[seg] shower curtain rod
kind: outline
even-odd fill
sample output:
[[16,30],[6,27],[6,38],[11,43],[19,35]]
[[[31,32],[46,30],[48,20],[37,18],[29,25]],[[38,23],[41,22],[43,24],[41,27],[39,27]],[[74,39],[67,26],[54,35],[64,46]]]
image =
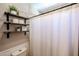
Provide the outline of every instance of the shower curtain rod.
[[56,9],[43,13],[41,13],[41,14],[30,17],[29,18],[29,19],[39,16],[52,12],[57,10],[62,9],[66,7],[68,7],[79,3],[74,3],[67,5]]

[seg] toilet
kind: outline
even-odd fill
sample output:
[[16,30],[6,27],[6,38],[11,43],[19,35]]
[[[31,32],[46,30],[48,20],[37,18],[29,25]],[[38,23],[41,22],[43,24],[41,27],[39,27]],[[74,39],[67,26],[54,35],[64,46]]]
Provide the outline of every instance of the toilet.
[[0,52],[0,56],[27,56],[28,54],[28,49],[26,45],[28,44],[24,43],[23,44],[13,47],[4,51],[2,51]]
[[9,55],[13,56],[26,56],[27,54],[27,49],[24,48],[19,50],[14,51]]

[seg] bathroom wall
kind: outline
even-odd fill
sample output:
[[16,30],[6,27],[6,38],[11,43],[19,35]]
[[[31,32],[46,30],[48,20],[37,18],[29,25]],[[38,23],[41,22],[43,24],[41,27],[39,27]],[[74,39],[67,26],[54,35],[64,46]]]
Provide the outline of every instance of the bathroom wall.
[[[22,4],[22,3],[18,3],[18,4],[15,3],[13,4],[12,3],[2,3],[0,4],[0,35],[1,37],[0,37],[0,52],[13,47],[25,43],[25,42],[29,42],[29,39],[28,38],[27,35],[24,35],[24,33],[16,33],[16,32],[15,33],[11,33],[10,38],[8,40],[6,36],[6,34],[3,33],[5,29],[6,30],[6,25],[5,24],[3,24],[5,20],[6,21],[6,18],[5,18],[4,13],[5,11],[7,11],[7,9],[9,5],[13,5],[17,7],[19,11],[19,13],[21,16],[28,17],[30,15],[30,4],[24,3]],[[15,27],[15,26],[10,26],[10,29]],[[3,22],[3,23],[2,22]],[[1,23],[2,23],[2,24]],[[1,35],[2,35],[2,36]]]

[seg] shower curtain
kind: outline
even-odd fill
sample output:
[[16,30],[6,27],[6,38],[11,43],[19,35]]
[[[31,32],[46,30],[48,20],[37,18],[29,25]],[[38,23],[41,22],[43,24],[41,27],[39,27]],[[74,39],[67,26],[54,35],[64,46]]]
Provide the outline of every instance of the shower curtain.
[[32,55],[35,56],[77,56],[78,54],[78,23],[79,15],[78,17],[79,13],[79,4],[77,4],[75,5],[61,9],[47,14],[35,17],[31,19],[29,20],[31,20],[30,23],[30,50]]

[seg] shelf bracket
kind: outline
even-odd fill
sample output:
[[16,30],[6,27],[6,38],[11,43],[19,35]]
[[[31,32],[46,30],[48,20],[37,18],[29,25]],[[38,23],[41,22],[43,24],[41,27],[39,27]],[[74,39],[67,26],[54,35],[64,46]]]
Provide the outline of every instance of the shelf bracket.
[[7,33],[7,38],[11,37],[10,36],[10,32]]
[[[7,18],[6,21],[9,22],[9,15],[7,13],[6,18]],[[10,37],[10,33],[8,31],[7,36],[8,39]],[[6,28],[7,26],[7,30],[9,30],[9,24],[8,22]]]
[[[24,19],[24,23],[26,24],[26,19]],[[24,35],[26,35],[26,32],[24,32]]]

